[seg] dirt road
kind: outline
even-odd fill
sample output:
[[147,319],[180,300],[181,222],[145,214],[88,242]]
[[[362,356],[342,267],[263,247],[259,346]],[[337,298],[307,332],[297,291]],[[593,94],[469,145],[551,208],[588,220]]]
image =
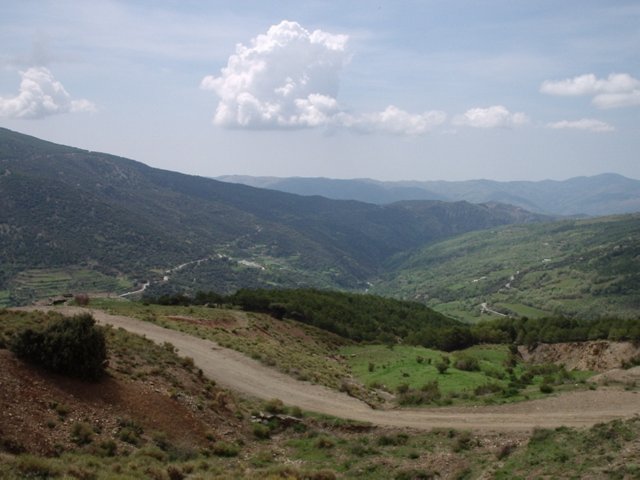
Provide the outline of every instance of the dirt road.
[[[294,405],[306,410],[386,426],[410,427],[419,429],[448,428],[467,429],[479,431],[527,431],[536,427],[553,428],[561,425],[579,427],[640,414],[640,394],[631,391],[602,389],[568,393],[543,399],[507,405],[468,407],[452,407],[432,409],[373,410],[364,403],[344,394],[321,386],[299,381],[255,361],[240,353],[220,346],[213,342],[128,317],[110,315],[94,309],[93,316],[99,324],[110,324],[144,336],[158,343],[171,342],[177,349],[180,355],[192,357],[196,366],[202,369],[206,376],[213,379],[219,384],[232,390],[263,399],[279,398],[289,405]],[[78,313],[84,309],[73,307],[56,308],[69,314]]]

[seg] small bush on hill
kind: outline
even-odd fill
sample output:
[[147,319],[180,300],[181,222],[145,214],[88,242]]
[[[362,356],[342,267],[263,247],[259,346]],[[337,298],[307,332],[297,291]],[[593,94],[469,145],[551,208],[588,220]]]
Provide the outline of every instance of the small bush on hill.
[[540,387],[540,392],[541,392],[545,394],[549,394],[553,392],[554,390],[552,386],[547,383],[543,383]]
[[476,358],[468,356],[463,356],[456,358],[454,365],[455,369],[466,371],[479,371],[480,369],[479,361]]
[[269,427],[260,423],[255,423],[253,426],[252,430],[255,437],[259,439],[266,439],[270,438],[271,431]]
[[105,338],[102,330],[96,327],[93,317],[89,314],[82,314],[77,316],[65,318],[50,324],[40,330],[27,329],[15,335],[11,343],[10,348],[17,357],[45,368],[52,371],[87,380],[97,381],[104,373],[107,358]]
[[478,386],[474,390],[474,394],[478,396],[486,395],[491,394],[497,393],[503,391],[503,387],[497,384],[493,383],[489,383],[487,384]]
[[221,457],[236,457],[240,452],[240,448],[236,445],[223,441],[218,441],[213,445],[212,450],[215,455]]
[[92,426],[84,422],[78,422],[73,425],[71,431],[72,441],[78,445],[85,445],[91,443],[94,432]]
[[83,293],[84,294],[76,294],[74,298],[75,303],[80,306],[86,306],[90,303],[90,299],[88,295]]

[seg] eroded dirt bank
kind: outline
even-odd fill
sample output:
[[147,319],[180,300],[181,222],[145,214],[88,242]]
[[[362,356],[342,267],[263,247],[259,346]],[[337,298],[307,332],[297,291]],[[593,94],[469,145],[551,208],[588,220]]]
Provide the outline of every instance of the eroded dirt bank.
[[640,345],[635,345],[630,342],[590,341],[586,342],[574,342],[550,344],[539,344],[534,348],[530,349],[524,346],[518,347],[524,361],[534,363],[549,363],[562,364],[569,370],[587,370],[601,372],[613,369],[620,368],[623,363],[635,358],[640,358]]

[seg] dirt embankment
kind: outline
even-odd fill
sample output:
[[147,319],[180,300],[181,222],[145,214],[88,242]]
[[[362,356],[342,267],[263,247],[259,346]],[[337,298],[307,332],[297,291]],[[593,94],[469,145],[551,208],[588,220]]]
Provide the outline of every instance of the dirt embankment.
[[569,370],[587,370],[601,372],[619,368],[624,364],[640,357],[640,346],[629,342],[591,341],[587,342],[575,342],[551,344],[538,344],[533,350],[523,346],[519,347],[519,351],[524,361],[531,363],[547,363],[562,364]]

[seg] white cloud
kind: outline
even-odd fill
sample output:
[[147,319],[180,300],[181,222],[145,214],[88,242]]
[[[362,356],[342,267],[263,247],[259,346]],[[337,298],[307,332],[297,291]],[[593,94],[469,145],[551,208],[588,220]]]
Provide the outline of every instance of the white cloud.
[[466,126],[478,128],[485,128],[510,127],[519,126],[528,123],[529,119],[524,113],[520,112],[512,113],[502,105],[497,105],[486,108],[474,108],[467,110],[464,114],[458,115],[454,117],[452,123],[457,126]]
[[606,79],[599,79],[592,73],[558,81],[544,81],[540,88],[541,93],[560,96],[593,96],[592,103],[599,108],[613,108],[640,105],[640,81],[628,74],[611,73]]
[[364,114],[357,116],[346,115],[342,116],[340,120],[342,124],[357,131],[365,133],[380,132],[392,134],[411,135],[421,135],[444,123],[447,117],[445,113],[440,111],[430,111],[419,114],[412,114],[391,105],[381,112]]
[[18,94],[13,97],[0,97],[0,117],[19,118],[40,118],[50,115],[62,113],[95,111],[95,105],[86,99],[73,100],[60,82],[56,80],[50,71],[44,67],[32,67],[20,73],[22,77]]
[[202,80],[201,87],[215,92],[220,99],[214,118],[215,125],[230,127],[270,128],[277,127],[311,127],[323,124],[337,111],[337,95],[340,71],[347,60],[346,44],[349,37],[342,35],[334,35],[318,30],[311,33],[295,22],[284,21],[269,28],[268,32],[253,39],[250,46],[239,44],[218,77],[208,76]]
[[206,76],[201,82],[201,88],[212,91],[218,96],[219,100],[213,120],[215,125],[230,128],[269,129],[287,128],[342,127],[365,133],[379,132],[400,135],[422,135],[444,122],[446,115],[442,112],[431,111],[420,114],[410,113],[391,105],[381,112],[358,114],[347,113],[337,100],[340,72],[349,59],[347,48],[348,36],[328,33],[320,30],[308,31],[296,22],[282,21],[251,41],[249,47],[239,43],[219,76]]
[[640,106],[640,88],[628,92],[622,93],[609,93],[597,95],[593,100],[593,103],[596,107],[604,109],[611,108],[616,108],[632,106]]
[[606,132],[611,132],[615,130],[613,126],[605,122],[594,119],[585,119],[587,118],[573,121],[564,120],[547,124],[547,128],[558,129],[571,129],[586,130],[599,133]]

